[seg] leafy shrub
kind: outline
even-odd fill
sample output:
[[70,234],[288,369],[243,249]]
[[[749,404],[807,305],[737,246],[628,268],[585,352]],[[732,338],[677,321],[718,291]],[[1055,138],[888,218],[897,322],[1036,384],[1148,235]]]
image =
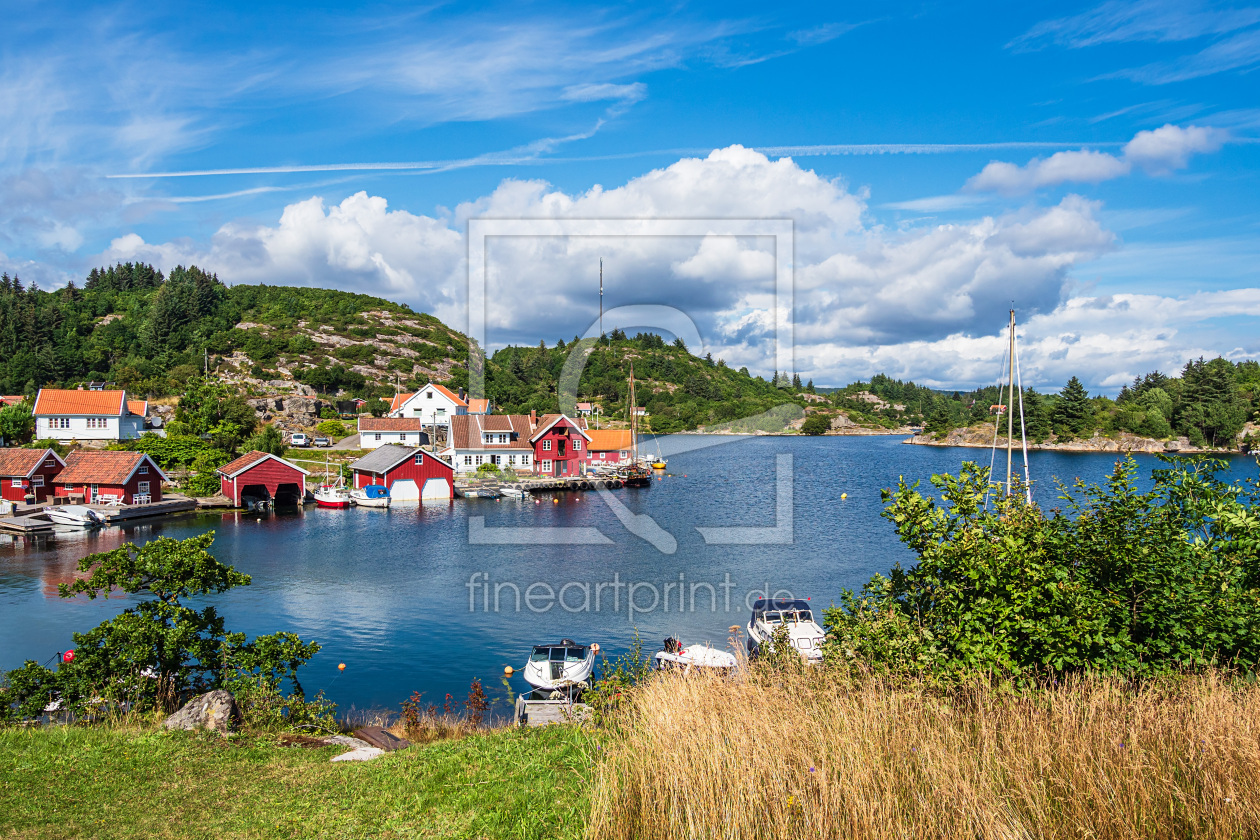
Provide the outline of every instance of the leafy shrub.
[[803,423],[801,429],[804,434],[813,436],[825,434],[829,430],[831,425],[828,417],[821,414],[816,413],[808,415]]
[[323,435],[336,439],[340,439],[346,437],[349,433],[348,429],[340,420],[330,419],[319,423],[316,427],[316,431]]

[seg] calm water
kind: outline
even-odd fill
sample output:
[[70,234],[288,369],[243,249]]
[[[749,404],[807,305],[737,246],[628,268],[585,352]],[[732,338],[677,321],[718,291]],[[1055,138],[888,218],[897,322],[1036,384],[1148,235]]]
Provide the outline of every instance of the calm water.
[[[843,587],[857,588],[872,574],[910,557],[880,514],[879,490],[904,477],[926,479],[934,472],[957,471],[962,460],[988,461],[989,451],[908,446],[895,437],[733,438],[718,446],[710,437],[678,436],[663,440],[671,474],[648,489],[623,489],[612,494],[634,514],[649,514],[677,543],[672,555],[636,534],[631,534],[598,494],[548,494],[526,502],[477,500],[438,506],[330,511],[309,507],[302,512],[264,516],[235,514],[190,515],[127,528],[35,539],[0,537],[0,671],[33,659],[41,662],[71,645],[71,631],[88,629],[126,606],[125,599],[62,601],[55,590],[86,554],[163,535],[180,538],[214,528],[216,556],[253,576],[253,584],[218,598],[228,628],[255,634],[289,629],[324,646],[301,676],[308,693],[322,688],[344,709],[395,707],[414,690],[439,703],[447,691],[462,699],[473,676],[505,697],[500,681],[504,665],[522,666],[531,644],[565,637],[601,643],[610,653],[625,649],[636,627],[653,651],[666,635],[725,645],[728,627],[748,620],[747,598],[783,590],[825,607]],[[790,544],[707,545],[698,527],[775,526],[776,455],[791,455],[794,508]],[[1056,491],[1050,478],[1101,480],[1111,471],[1114,455],[1037,452],[1030,454],[1038,501],[1052,506]],[[491,540],[503,540],[505,528],[598,528],[604,545],[470,544],[470,528]],[[1236,459],[1234,476],[1255,476],[1255,461]],[[1141,457],[1143,470],[1158,465],[1154,458]],[[563,607],[546,597],[563,590]],[[535,539],[538,531],[525,531],[514,539]],[[511,584],[522,593],[519,612]],[[636,613],[626,603],[633,591]]]

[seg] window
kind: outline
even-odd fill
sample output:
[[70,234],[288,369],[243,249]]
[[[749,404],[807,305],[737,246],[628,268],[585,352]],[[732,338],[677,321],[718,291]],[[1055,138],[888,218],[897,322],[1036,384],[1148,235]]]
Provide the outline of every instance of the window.
[[399,438],[400,442],[405,442],[406,438],[406,433],[404,432],[405,433],[400,433]]
[[479,455],[475,456],[475,461],[476,465],[480,466],[483,462],[483,457],[482,455]]
[[423,455],[420,453],[416,453],[414,457],[414,463],[417,465],[422,465],[423,461]]
[[382,440],[382,436],[380,432],[376,433],[375,432],[374,438],[377,442],[378,441]]
[[44,476],[36,474],[32,477],[31,482],[31,487],[44,487]]
[[70,429],[70,423],[69,418],[65,417],[58,418],[54,417],[48,419],[48,427],[51,429]]
[[139,467],[138,472],[139,475],[148,475],[149,471],[149,468],[147,464],[144,464]]
[[439,415],[445,415],[446,409],[444,408],[437,408],[436,410],[436,414]]
[[432,399],[433,397],[433,392],[429,392],[425,394],[427,399]]
[[142,481],[137,483],[137,494],[148,494],[150,491],[150,482],[146,481]]
[[529,466],[531,456],[528,454],[523,454],[519,457],[521,457],[521,464],[525,466]]
[[515,465],[516,461],[516,455],[508,455],[508,460],[507,462],[509,466]]
[[541,467],[543,472],[550,472],[552,468],[552,462],[549,460],[543,460],[541,463]]
[[580,439],[574,439],[572,442],[572,447],[575,452],[581,450],[582,442]]
[[19,478],[11,478],[11,486],[16,488],[20,488],[24,486],[23,479]]
[[544,440],[542,444],[542,451],[550,451],[552,448],[552,440]]
[[464,455],[464,464],[469,467],[472,463],[472,455]]
[[53,468],[56,464],[55,460],[50,458],[44,462],[43,466],[46,468]]

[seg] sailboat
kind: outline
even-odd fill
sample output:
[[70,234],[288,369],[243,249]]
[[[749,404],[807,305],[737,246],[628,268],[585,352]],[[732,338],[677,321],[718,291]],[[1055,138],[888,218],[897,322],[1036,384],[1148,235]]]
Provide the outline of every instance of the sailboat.
[[[1006,383],[1002,383],[999,375],[999,400],[1004,389],[1007,393],[1007,404],[998,406],[998,416],[995,420],[994,442],[991,451],[990,478],[993,473],[994,462],[996,458],[1001,415],[1005,413],[1007,421],[1006,458],[1006,479],[1003,485],[1004,495],[1011,496],[1013,491],[1013,451],[1014,409],[1018,400],[1024,473],[1023,488],[1026,501],[1032,503],[1026,432],[1026,422],[1023,401],[1022,375],[1020,370],[1017,345],[1015,312],[1012,308],[1009,313],[1009,343],[1007,355]],[[987,509],[988,498],[986,494],[985,504]]]
[[313,496],[317,506],[328,508],[349,508],[351,503],[351,494],[344,485],[344,480],[341,476],[339,468],[337,478],[333,481],[329,476],[329,469],[328,456],[326,455],[325,475],[323,483],[319,484],[313,492]]
[[638,418],[636,410],[635,384],[633,366],[631,361],[628,399],[629,405],[631,440],[631,457],[628,466],[620,470],[618,474],[626,486],[651,486],[652,476],[650,471],[640,460],[638,449]]

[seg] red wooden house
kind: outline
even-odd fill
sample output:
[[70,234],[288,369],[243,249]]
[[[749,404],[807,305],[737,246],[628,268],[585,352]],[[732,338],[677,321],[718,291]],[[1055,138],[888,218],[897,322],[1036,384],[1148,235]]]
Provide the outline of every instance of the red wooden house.
[[169,480],[149,455],[140,452],[91,450],[77,450],[67,455],[65,469],[54,478],[57,495],[82,495],[85,503],[104,502],[120,502],[124,504],[141,504],[161,501],[162,483]]
[[579,474],[589,455],[588,445],[591,439],[579,424],[562,414],[545,414],[539,421],[530,441],[534,448],[534,465],[536,474],[556,476],[570,476]]
[[242,498],[247,496],[262,501],[269,501],[277,505],[300,505],[305,495],[305,480],[309,473],[296,465],[274,455],[252,450],[218,469],[222,494],[232,500],[236,507],[242,506]]
[[590,443],[588,444],[589,460],[591,465],[628,463],[632,456],[632,435],[630,430],[589,430]]
[[350,465],[353,475],[353,486],[357,489],[373,485],[389,488],[391,500],[403,501],[432,500],[450,500],[453,496],[453,465],[423,449],[390,444],[382,446]]
[[0,450],[0,498],[10,501],[24,502],[29,494],[38,503],[45,501],[53,492],[53,480],[65,467],[65,462],[50,448],[42,450],[10,448]]

